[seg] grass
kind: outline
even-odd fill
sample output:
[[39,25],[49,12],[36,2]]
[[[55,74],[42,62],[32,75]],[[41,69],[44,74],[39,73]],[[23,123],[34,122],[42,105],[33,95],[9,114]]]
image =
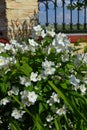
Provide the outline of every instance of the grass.
[[[79,25],[79,29],[77,28],[77,24],[73,24],[72,27],[72,29],[70,29],[70,24],[65,24],[65,28],[63,30],[63,25],[61,24],[62,25],[58,24],[57,25],[57,31],[60,32],[58,31],[69,33],[67,32],[72,33],[78,33],[76,32],[82,33],[86,33],[87,31],[87,30],[84,30],[84,25],[80,24]],[[49,27],[47,28],[51,29],[55,26],[52,24],[51,24],[47,26]],[[43,29],[45,26],[46,25],[42,25]]]

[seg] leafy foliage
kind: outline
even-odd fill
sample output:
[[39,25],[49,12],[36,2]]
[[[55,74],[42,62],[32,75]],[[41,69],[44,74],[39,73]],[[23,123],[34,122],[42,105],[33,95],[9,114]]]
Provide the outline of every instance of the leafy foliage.
[[11,39],[10,44],[4,44],[0,43],[0,129],[3,130],[11,129],[12,130],[50,130],[48,129],[55,130],[87,130],[87,111],[86,113],[87,107],[87,48],[85,48],[83,53],[79,54],[74,52],[76,51],[71,47],[70,42],[66,35],[61,33],[56,34],[53,30],[43,30],[40,25],[33,27],[32,38],[26,40],[27,42],[22,41],[20,44],[16,41]]

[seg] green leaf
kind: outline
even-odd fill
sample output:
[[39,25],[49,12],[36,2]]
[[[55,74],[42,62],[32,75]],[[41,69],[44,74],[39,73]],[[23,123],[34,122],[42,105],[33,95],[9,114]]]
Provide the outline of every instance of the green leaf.
[[45,37],[44,41],[43,42],[43,47],[50,45],[52,43],[52,39],[49,37]]
[[39,114],[43,113],[42,112],[47,110],[48,108],[48,104],[44,103],[40,102],[42,103],[39,103]]
[[35,118],[34,122],[34,126],[33,130],[46,130],[46,127],[45,129],[42,121],[39,115],[37,113],[34,118]]
[[28,62],[28,59],[30,58],[23,56],[22,58],[22,62]]
[[42,63],[42,59],[38,58],[35,60],[35,61],[39,63]]
[[6,53],[0,53],[0,56],[6,57],[10,56]]
[[12,123],[10,123],[10,126],[12,130],[17,130],[16,126]]
[[87,53],[87,46],[85,46],[84,49],[84,53]]
[[8,84],[7,84],[3,82],[4,83],[0,83],[0,91],[5,94],[7,92]]
[[42,103],[39,103],[39,114],[43,112],[43,107]]
[[20,70],[27,76],[29,76],[29,75],[32,71],[32,69],[28,64],[24,62],[22,66],[20,66]]
[[87,98],[86,98],[80,94],[73,91],[69,93],[71,94],[69,95],[72,95],[76,97],[74,98],[79,98],[84,101],[85,105],[87,104]]
[[10,122],[10,124],[11,130],[22,130],[19,126],[17,121],[14,121]]
[[76,113],[77,114],[83,119],[84,119],[85,122],[87,122],[86,116],[85,118],[83,114],[83,113],[80,112],[77,107],[75,103],[74,102],[72,103],[70,99],[66,96],[64,95],[62,91],[55,86],[51,81],[48,81],[48,82],[50,85],[59,95],[64,101],[65,103],[72,112],[72,113]]
[[84,120],[87,124],[87,120],[85,116],[84,117],[84,113],[81,112],[78,108],[78,106],[76,106],[76,103],[73,96],[71,100],[71,101],[73,105],[74,110],[74,114],[75,112],[76,114],[79,118],[85,119]]
[[67,89],[67,84],[65,83],[61,83],[61,87],[65,89]]
[[24,104],[21,103],[16,97],[17,96],[12,95],[10,96],[23,108],[33,119],[33,116],[30,112],[24,105]]
[[48,81],[48,82],[50,85],[58,94],[64,101],[65,103],[69,108],[72,112],[74,112],[71,104],[68,98],[63,94],[61,90],[54,85],[51,81]]
[[67,64],[67,68],[70,69],[74,68],[74,65],[70,64]]
[[62,127],[60,122],[58,118],[56,120],[55,118],[55,122],[54,120],[56,130],[62,130]]

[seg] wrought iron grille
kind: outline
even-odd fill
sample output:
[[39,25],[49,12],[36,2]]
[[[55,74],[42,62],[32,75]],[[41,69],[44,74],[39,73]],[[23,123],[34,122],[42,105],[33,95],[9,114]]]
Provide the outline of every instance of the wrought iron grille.
[[[66,3],[68,2],[69,7],[72,7],[73,3],[74,0],[61,0],[61,6],[58,4],[60,0],[38,0],[39,17],[39,24],[46,25],[46,26],[50,25],[54,26],[55,31],[57,32],[62,31],[60,32],[72,33],[77,32],[82,33],[83,31],[83,33],[87,32],[87,7],[86,5],[81,8],[81,10],[78,6],[76,9],[70,8],[72,9],[67,9],[67,5]],[[68,25],[66,22],[67,14],[66,10],[68,10],[68,16],[69,20],[68,21]],[[51,16],[50,12],[50,8],[53,16],[49,21],[49,15]],[[44,21],[45,22],[41,21],[40,17],[44,19]],[[57,16],[61,13],[61,18],[60,18]],[[59,23],[58,22],[59,19],[61,19],[61,23]],[[77,20],[76,21],[74,24],[73,20]],[[43,14],[42,15],[39,13],[43,12]],[[77,0],[78,4],[80,0]],[[61,24],[61,29],[59,26]],[[73,12],[75,11],[76,13]],[[83,21],[82,23],[80,22]],[[44,11],[43,9],[44,7]],[[61,7],[61,11],[60,10]],[[59,13],[58,11],[59,9]],[[81,12],[82,10],[82,14]]]

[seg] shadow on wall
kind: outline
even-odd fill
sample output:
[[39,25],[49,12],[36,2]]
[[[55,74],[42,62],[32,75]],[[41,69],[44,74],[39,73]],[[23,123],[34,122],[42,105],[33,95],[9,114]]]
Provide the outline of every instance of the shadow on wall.
[[11,39],[22,40],[22,39],[30,36],[31,35],[32,27],[36,25],[37,25],[38,21],[38,16],[36,12],[37,11],[34,11],[33,15],[28,18],[30,19],[26,20],[22,20],[22,21],[19,19],[9,21],[9,20],[6,15],[6,1],[4,0],[0,0],[0,39],[10,40]]
[[6,14],[6,4],[5,0],[0,0],[0,38],[8,39],[7,34],[8,30],[8,26]]
[[31,35],[32,30],[33,26],[37,25],[38,21],[38,16],[36,12],[34,10],[34,14],[31,16],[30,16],[28,20],[20,21],[20,19],[12,20],[11,19],[10,26],[8,28],[8,35],[9,39],[15,39],[19,41],[23,40],[22,39],[30,37]]

